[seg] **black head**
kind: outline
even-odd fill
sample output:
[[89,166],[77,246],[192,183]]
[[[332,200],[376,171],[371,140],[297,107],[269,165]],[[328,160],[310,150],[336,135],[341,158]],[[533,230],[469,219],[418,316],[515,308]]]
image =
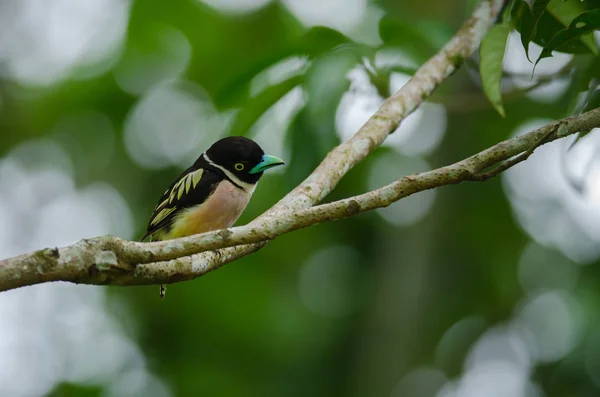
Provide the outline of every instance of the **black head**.
[[254,184],[261,178],[264,170],[278,165],[282,165],[283,161],[273,156],[265,155],[263,150],[257,143],[250,139],[238,136],[224,138],[214,143],[206,152],[208,159],[218,166],[222,167],[244,182]]

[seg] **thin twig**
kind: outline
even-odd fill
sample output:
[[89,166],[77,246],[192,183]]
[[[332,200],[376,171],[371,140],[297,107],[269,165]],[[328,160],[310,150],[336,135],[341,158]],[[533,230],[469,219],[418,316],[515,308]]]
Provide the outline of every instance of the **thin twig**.
[[478,172],[472,175],[469,179],[472,181],[484,181],[491,178],[521,162],[526,160],[532,155],[536,148],[547,142],[551,135],[558,131],[559,125],[556,125],[556,128],[550,129],[549,128],[548,132],[539,139],[528,149],[524,152],[517,156],[505,161],[502,163],[494,167],[490,170],[485,172]]

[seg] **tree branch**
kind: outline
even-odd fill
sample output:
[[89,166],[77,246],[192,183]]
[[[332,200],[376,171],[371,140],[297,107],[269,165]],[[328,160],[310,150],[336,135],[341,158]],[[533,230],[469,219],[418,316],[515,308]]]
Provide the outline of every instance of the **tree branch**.
[[482,39],[494,22],[505,1],[501,0],[487,0],[481,2],[472,15],[450,41],[435,55],[419,68],[415,74],[401,89],[385,100],[377,111],[350,139],[332,150],[310,176],[265,214],[270,215],[294,208],[307,208],[319,202],[326,197],[349,170],[365,158],[384,142],[388,135],[394,132],[403,120],[421,105],[447,77],[454,73],[479,46]]
[[121,257],[127,262],[139,261],[142,256],[144,261],[170,260],[196,253],[198,249],[209,250],[271,240],[282,234],[319,223],[348,217],[363,212],[387,206],[400,199],[421,191],[465,181],[478,181],[480,171],[493,166],[522,153],[527,153],[539,145],[588,129],[600,128],[600,107],[586,113],[557,121],[523,135],[499,143],[466,159],[445,167],[404,177],[379,189],[353,197],[317,206],[285,212],[276,217],[267,217],[247,225],[187,237],[175,240],[178,244],[174,246],[171,241],[166,241],[147,243],[121,242]]
[[[405,86],[385,101],[379,109],[352,138],[332,150],[310,176],[271,209],[248,225],[165,242],[149,243],[128,242],[113,236],[105,236],[87,240],[59,249],[46,249],[0,261],[0,291],[43,282],[60,280],[80,283],[125,285],[171,283],[196,277],[258,249],[278,235],[317,223],[349,216],[389,204],[412,193],[451,183],[458,183],[479,170],[444,168],[404,178],[381,189],[348,199],[315,207],[337,184],[348,171],[372,152],[398,127],[401,121],[409,115],[449,76],[472,54],[502,8],[504,0],[484,0],[478,5],[472,16],[442,50],[423,65]],[[459,180],[452,176],[458,171]]]
[[562,124],[559,123],[554,126],[557,128],[548,128],[548,131],[529,148],[524,152],[495,166],[491,170],[484,172],[480,171],[470,176],[470,180],[475,181],[484,181],[491,178],[521,162],[527,160],[532,155],[536,148],[545,143],[551,137],[553,133],[556,133]]
[[[68,247],[57,249],[47,249],[0,261],[0,291],[21,286],[56,280],[98,284],[130,285],[141,284],[172,283],[197,277],[235,259],[241,249],[246,255],[257,250],[255,242],[260,246],[282,234],[323,222],[349,217],[363,212],[387,206],[400,199],[421,191],[461,182],[483,180],[476,175],[481,171],[522,153],[529,153],[537,146],[581,131],[600,127],[600,107],[586,113],[554,122],[531,132],[499,143],[466,159],[445,167],[404,177],[379,189],[364,194],[322,205],[282,213],[277,217],[267,217],[248,225],[215,231],[176,240],[148,243],[128,242],[112,236],[105,236],[80,242]],[[195,252],[230,247],[217,253],[211,252],[208,258]],[[239,244],[247,244],[242,247],[231,247]]]

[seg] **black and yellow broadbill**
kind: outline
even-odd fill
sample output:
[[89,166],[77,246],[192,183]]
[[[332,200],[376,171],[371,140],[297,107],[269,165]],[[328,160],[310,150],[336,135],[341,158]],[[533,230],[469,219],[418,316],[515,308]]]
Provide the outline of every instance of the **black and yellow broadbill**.
[[[158,241],[172,239],[229,227],[233,225],[248,204],[257,184],[265,170],[284,164],[282,160],[274,156],[266,155],[259,145],[252,140],[244,137],[227,137],[216,142],[173,182],[160,198],[149,221],[146,233],[142,240]],[[164,297],[164,287],[161,285],[161,297]]]

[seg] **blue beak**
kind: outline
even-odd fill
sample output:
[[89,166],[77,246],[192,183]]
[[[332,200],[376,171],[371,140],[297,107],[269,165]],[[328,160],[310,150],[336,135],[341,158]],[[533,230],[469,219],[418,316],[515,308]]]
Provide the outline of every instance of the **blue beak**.
[[259,173],[271,168],[281,165],[286,164],[280,158],[273,156],[264,154],[262,158],[261,162],[254,167],[249,171],[249,174],[254,174]]

